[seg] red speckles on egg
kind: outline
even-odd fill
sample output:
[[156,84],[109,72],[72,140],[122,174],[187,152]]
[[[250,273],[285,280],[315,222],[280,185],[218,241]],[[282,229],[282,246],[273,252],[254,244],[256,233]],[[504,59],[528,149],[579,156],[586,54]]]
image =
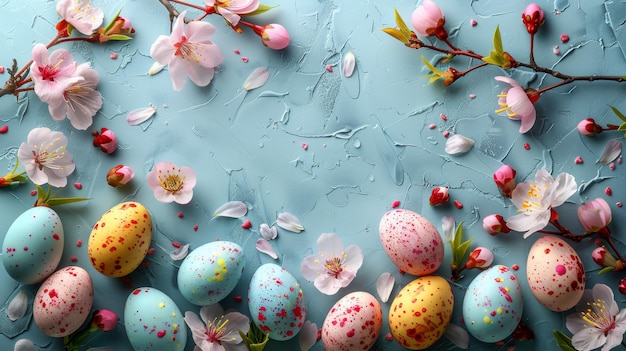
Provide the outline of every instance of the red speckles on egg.
[[325,318],[321,331],[321,337],[325,350],[369,350],[375,342],[380,332],[382,324],[382,311],[380,305],[374,296],[366,292],[354,292],[345,296],[335,303]]

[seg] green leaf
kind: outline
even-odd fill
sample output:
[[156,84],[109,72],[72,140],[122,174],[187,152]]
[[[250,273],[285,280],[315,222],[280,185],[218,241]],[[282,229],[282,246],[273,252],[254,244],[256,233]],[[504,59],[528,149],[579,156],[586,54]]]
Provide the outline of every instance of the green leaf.
[[598,274],[602,274],[614,271],[614,267],[605,267],[599,271]]
[[501,55],[504,53],[501,36],[499,29],[499,26],[497,26],[494,33],[494,40],[493,38],[494,44],[494,48],[496,52],[500,55]]
[[624,123],[623,123],[619,126],[617,130],[619,131],[624,130],[626,130],[626,122]]
[[262,14],[278,6],[272,6],[260,4],[258,8],[254,11],[246,14],[243,14],[243,16],[253,16]]
[[421,57],[421,58],[425,65],[435,74],[441,77],[443,77],[443,72],[434,67],[422,54]]
[[395,7],[394,8],[395,21],[400,31],[407,39],[408,40],[409,37],[410,39],[411,31],[406,24],[400,15]]
[[613,106],[609,105],[609,106],[612,110],[622,121],[626,122],[626,116],[623,115],[618,109]]
[[457,249],[458,260],[458,264],[459,264],[465,261],[465,256],[466,256],[472,240],[471,239],[467,241],[466,241],[459,245],[459,247]]
[[71,198],[61,198],[53,197],[46,201],[46,203],[50,206],[60,205],[65,204],[79,202],[83,201],[90,200],[90,198],[81,198],[77,197]]
[[455,233],[453,243],[454,241],[454,246],[455,250],[457,250],[461,244],[462,237],[463,233],[463,222],[460,222],[457,227]]
[[493,39],[494,45],[494,50],[491,50],[489,56],[481,58],[483,61],[488,63],[494,65],[501,67],[503,66],[505,62],[504,57],[504,53],[501,36],[498,25],[495,30]]
[[111,29],[113,26],[115,22],[119,17],[120,14],[122,10],[122,8],[121,7],[118,11],[104,29],[103,33],[108,33]]
[[403,43],[407,43],[410,39],[404,35],[399,29],[395,28],[382,28],[382,31],[390,35],[398,40]]
[[108,36],[109,40],[121,41],[132,40],[133,38],[129,36],[120,34],[113,34]]
[[576,351],[576,349],[574,348],[570,337],[569,337],[560,331],[558,330],[553,330],[553,334],[559,348],[563,351]]

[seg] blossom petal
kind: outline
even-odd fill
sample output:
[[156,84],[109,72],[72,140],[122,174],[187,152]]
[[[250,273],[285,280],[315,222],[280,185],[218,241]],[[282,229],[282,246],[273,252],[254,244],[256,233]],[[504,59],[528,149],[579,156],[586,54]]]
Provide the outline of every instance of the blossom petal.
[[363,261],[363,255],[361,249],[356,245],[351,245],[346,248],[344,252],[337,255],[339,257],[344,256],[345,260],[341,263],[345,266],[344,271],[350,271],[356,273],[362,265]]
[[14,347],[14,351],[36,351],[37,349],[36,345],[30,340],[28,339],[20,339],[15,343]]
[[602,330],[595,328],[588,328],[583,329],[573,335],[572,339],[572,343],[575,349],[580,350],[593,350],[600,347],[605,344],[607,339]]
[[186,244],[182,246],[177,248],[171,253],[170,254],[171,259],[175,261],[181,260],[185,258],[188,254],[189,244]]
[[[150,68],[147,73],[149,76],[155,75],[161,71],[166,65],[163,64],[157,61],[155,61]],[[171,57],[171,52],[170,55]]]
[[560,206],[562,204],[572,195],[577,191],[577,185],[574,177],[570,174],[565,172],[558,175],[555,181],[556,185],[553,190],[552,194],[553,198],[551,202],[551,206],[554,207]]
[[268,255],[274,259],[277,259],[278,257],[270,243],[266,240],[262,238],[259,238],[256,242],[256,249],[259,251]]
[[11,321],[15,321],[21,318],[26,314],[28,307],[28,295],[22,290],[12,299],[7,308],[7,315]]
[[211,322],[215,319],[218,319],[222,317],[224,313],[223,308],[219,303],[217,303],[212,305],[202,306],[200,310],[200,316],[202,320],[205,324],[209,322]]
[[274,226],[270,227],[269,226],[268,224],[264,223],[263,222],[260,226],[259,231],[262,237],[267,240],[271,240],[276,239],[277,235],[277,230]]
[[444,334],[446,338],[452,342],[458,347],[462,349],[467,349],[469,346],[469,335],[467,331],[463,328],[453,323],[449,323],[446,329]]
[[314,286],[322,293],[328,295],[333,295],[337,293],[342,286],[343,282],[329,275],[322,275],[314,280]]
[[245,81],[243,85],[243,89],[247,91],[252,90],[258,88],[262,86],[266,83],[269,78],[269,73],[265,67],[259,67],[252,72]]
[[236,218],[240,218],[246,215],[247,211],[247,206],[244,202],[240,201],[229,201],[221,206],[213,213],[213,217],[218,217],[220,216],[225,217]]
[[343,251],[344,247],[342,242],[338,235],[334,233],[323,233],[317,238],[316,246],[317,250],[325,256],[333,257],[334,256],[338,256]]
[[493,78],[495,79],[495,80],[503,82],[515,87],[521,88],[521,86],[514,79],[504,76],[497,76]]
[[316,324],[308,320],[304,324],[302,328],[299,333],[299,339],[300,351],[307,351],[312,348],[317,341],[317,335],[318,329]]
[[382,302],[387,302],[390,296],[394,286],[395,281],[395,277],[387,272],[383,272],[378,278],[376,284],[376,289],[379,296]]
[[442,231],[443,231],[446,242],[450,242],[455,239],[454,238],[455,225],[455,221],[454,217],[450,216],[444,216],[442,219]]
[[278,214],[277,225],[282,228],[289,231],[297,233],[303,232],[304,228],[298,218],[290,213],[286,212],[282,212]]
[[351,77],[355,68],[355,55],[350,51],[348,52],[347,52],[343,59],[341,69],[342,67],[342,72],[344,76],[344,77],[348,78]]
[[614,139],[608,142],[601,156],[596,163],[603,164],[608,164],[612,162],[621,154],[622,150],[622,144],[618,140]]
[[155,114],[157,110],[155,106],[149,106],[151,107],[137,109],[132,111],[127,115],[126,119],[128,124],[132,126],[137,125],[144,122],[150,118]]
[[465,153],[469,151],[473,146],[475,142],[471,139],[464,136],[460,134],[455,134],[447,139],[445,147],[445,152],[451,155],[456,155]]
[[304,258],[301,264],[300,271],[302,275],[305,279],[309,281],[313,281],[317,279],[319,275],[324,273],[324,269],[319,260],[320,257],[317,255],[312,255]]
[[242,340],[238,332],[240,329],[245,335],[249,331],[250,323],[249,318],[241,313],[237,312],[229,312],[224,316],[224,320],[228,321],[226,327],[228,331],[220,340],[223,342],[230,344],[239,344]]
[[616,315],[619,310],[617,303],[615,302],[614,295],[612,289],[608,286],[604,284],[595,284],[592,290],[593,301],[597,301],[600,300],[604,301],[608,310],[607,312],[612,315]]

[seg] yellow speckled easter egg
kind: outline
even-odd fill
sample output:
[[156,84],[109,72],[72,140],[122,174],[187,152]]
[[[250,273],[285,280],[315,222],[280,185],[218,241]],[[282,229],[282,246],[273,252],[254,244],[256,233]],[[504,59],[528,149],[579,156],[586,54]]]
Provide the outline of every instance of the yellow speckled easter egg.
[[88,254],[93,267],[101,273],[107,276],[114,277],[126,276],[135,270],[141,263],[147,254],[152,237],[152,223],[150,215],[144,206],[136,202],[125,202],[115,206],[102,215],[93,228],[89,238],[88,247]]
[[443,335],[452,316],[454,304],[454,296],[450,285],[445,279],[438,276],[424,276],[413,281],[404,287],[395,298],[390,306],[388,320],[391,333],[394,339],[404,347],[413,350],[421,350],[429,347],[437,341]]

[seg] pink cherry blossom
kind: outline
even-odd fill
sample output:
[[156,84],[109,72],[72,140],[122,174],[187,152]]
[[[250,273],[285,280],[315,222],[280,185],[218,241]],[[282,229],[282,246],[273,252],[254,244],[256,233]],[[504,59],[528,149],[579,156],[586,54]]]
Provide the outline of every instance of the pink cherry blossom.
[[512,120],[521,120],[520,133],[527,133],[533,126],[536,119],[536,110],[526,91],[513,79],[503,76],[497,76],[494,78],[498,81],[504,82],[512,86],[506,89],[498,96],[500,109],[496,110],[496,113],[504,114]]
[[246,335],[250,326],[248,317],[238,312],[231,312],[224,314],[223,309],[220,304],[207,305],[200,308],[200,319],[195,313],[188,311],[184,313],[184,320],[192,333],[192,337],[195,343],[195,350],[202,351],[228,351],[241,350],[242,340],[239,331]]
[[135,174],[132,168],[121,164],[119,164],[108,171],[106,176],[107,182],[110,186],[115,187],[121,187],[125,185],[132,180]]
[[511,193],[515,187],[515,180],[516,172],[513,168],[508,165],[503,165],[493,174],[494,181],[499,189],[501,190],[504,196],[509,197],[511,196]]
[[90,0],[59,0],[56,7],[57,12],[61,18],[70,24],[80,32],[85,35],[90,35],[103,24],[103,13],[100,8],[92,7]]
[[168,203],[173,201],[182,204],[186,204],[190,202],[193,196],[193,189],[196,184],[196,176],[192,169],[188,167],[178,167],[174,164],[170,162],[160,162],[155,164],[152,170],[147,176],[147,183],[154,193],[155,198],[159,201]]
[[113,311],[105,309],[95,311],[92,321],[92,325],[96,326],[99,329],[103,331],[109,331],[113,330],[116,326],[119,319],[116,313]]
[[610,206],[603,198],[597,198],[580,206],[577,211],[579,220],[587,232],[601,232],[607,230],[607,225],[612,221],[612,215]]
[[488,234],[492,235],[496,235],[500,233],[509,233],[510,231],[503,216],[496,214],[492,214],[483,218],[483,228]]
[[256,10],[259,6],[259,0],[205,0],[205,4],[209,7],[215,7],[216,11],[226,19],[231,25],[235,26],[239,23],[240,19],[240,15],[244,15],[252,12]]
[[263,45],[275,50],[279,50],[283,49],[289,45],[290,41],[290,36],[288,32],[285,27],[279,24],[269,24],[264,26],[261,35],[260,33]]
[[432,207],[433,206],[444,204],[448,202],[449,200],[449,191],[447,187],[444,186],[434,187],[431,193],[431,195],[429,199],[429,203]]
[[200,21],[193,21],[184,27],[185,10],[176,19],[170,36],[160,35],[151,47],[150,54],[154,60],[163,65],[167,65],[172,79],[173,89],[177,91],[181,90],[188,76],[197,86],[205,86],[210,83],[214,75],[214,68],[224,60],[220,49],[209,39],[216,29],[211,23]]
[[476,268],[485,269],[489,267],[493,263],[494,257],[492,251],[484,247],[478,247],[472,251],[469,255],[468,260],[465,265],[465,268],[468,269]]
[[18,160],[24,167],[31,181],[38,185],[48,184],[55,187],[64,187],[67,183],[67,176],[71,174],[75,169],[75,165],[73,157],[67,150],[67,139],[63,133],[51,130],[47,128],[35,128],[29,132],[26,143],[22,143],[18,151]]
[[545,19],[544,15],[544,11],[536,3],[532,3],[527,6],[522,14],[522,20],[527,29],[529,34],[533,35],[538,32],[539,27],[543,24]]
[[34,90],[37,96],[43,101],[48,103],[57,101],[62,99],[65,88],[69,82],[66,81],[74,82],[80,79],[75,73],[77,69],[77,65],[69,51],[62,49],[57,49],[49,55],[48,50],[44,44],[36,44],[32,51],[32,63],[30,67],[31,76],[34,83]]
[[590,137],[602,132],[603,130],[602,126],[598,125],[593,118],[586,118],[578,123],[577,128],[580,134],[583,135],[588,136]]
[[426,36],[434,35],[443,40],[447,39],[447,33],[444,28],[445,20],[444,14],[438,5],[431,0],[424,0],[424,2],[414,10],[411,17],[411,21],[414,27],[419,34]]
[[106,128],[101,128],[101,132],[95,132],[95,137],[93,141],[94,147],[98,147],[102,150],[100,151],[110,154],[114,152],[117,148],[117,138],[114,132]]
[[75,74],[78,79],[66,80],[66,84],[63,90],[62,99],[54,99],[48,102],[50,115],[57,120],[62,120],[67,116],[74,128],[81,130],[85,130],[90,127],[93,121],[93,117],[99,111],[102,106],[102,98],[100,92],[96,90],[99,79],[98,73],[94,69],[90,68],[90,63],[83,63],[77,67]]
[[315,287],[321,292],[327,295],[334,295],[341,287],[347,287],[354,278],[363,261],[363,255],[360,248],[355,245],[350,245],[344,250],[343,244],[339,237],[333,233],[325,233],[320,235],[317,241],[317,253],[306,257],[301,264],[301,272],[304,278],[314,282]]

